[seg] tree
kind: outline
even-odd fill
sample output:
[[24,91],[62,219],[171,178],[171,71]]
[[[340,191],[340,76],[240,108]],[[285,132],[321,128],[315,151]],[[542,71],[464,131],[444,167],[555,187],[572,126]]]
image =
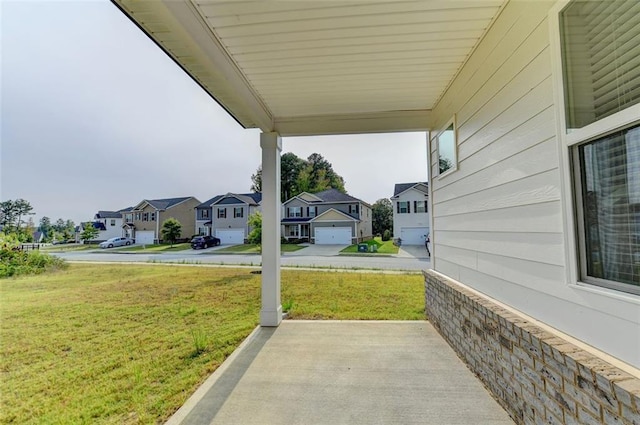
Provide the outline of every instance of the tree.
[[252,230],[250,232],[248,236],[248,242],[254,244],[261,245],[262,229],[262,214],[258,211],[248,216],[248,222],[249,226]]
[[179,221],[172,217],[164,221],[162,225],[162,229],[161,231],[164,239],[170,241],[172,247],[176,240],[181,234],[182,225]]
[[53,227],[51,224],[51,220],[48,216],[43,216],[40,220],[38,230],[44,234],[45,240],[49,240],[52,238],[53,234]]
[[[297,195],[302,192],[316,193],[330,188],[334,188],[346,194],[344,186],[344,179],[333,170],[331,164],[319,154],[315,153],[309,156],[307,160],[301,159],[294,154],[289,152],[282,155],[281,160],[281,199],[285,201]],[[255,192],[262,192],[262,170],[259,166],[255,173],[251,175],[251,179],[252,183],[251,190]]]
[[99,233],[99,230],[94,226],[92,222],[89,222],[84,224],[83,230],[81,234],[80,233],[80,238],[85,242],[94,240],[98,237]]
[[9,200],[0,202],[0,225],[5,232],[17,232],[22,226],[22,220],[24,216],[34,215],[33,208],[28,201],[21,199],[14,200]]
[[376,201],[372,206],[372,226],[373,234],[384,234],[385,230],[391,231],[393,227],[393,206],[391,202],[388,198],[383,198]]

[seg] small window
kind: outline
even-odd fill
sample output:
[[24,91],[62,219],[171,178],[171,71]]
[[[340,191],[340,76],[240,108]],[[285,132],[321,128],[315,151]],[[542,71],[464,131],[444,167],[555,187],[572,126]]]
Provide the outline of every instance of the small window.
[[150,221],[155,221],[156,214],[155,212],[151,212],[150,215]]
[[414,211],[417,213],[426,213],[427,211],[427,206],[426,201],[414,201]]
[[110,226],[114,226],[116,225],[116,221],[115,219],[111,219],[110,222]]
[[133,221],[133,214],[126,214],[125,217],[126,217],[126,221],[129,223]]
[[234,210],[234,218],[242,218],[244,214],[243,213],[244,210],[243,207],[235,207]]
[[307,207],[307,212],[308,210],[307,216],[310,217],[315,217],[317,214],[317,207],[315,206],[311,206],[313,207]]
[[349,214],[358,214],[359,212],[359,208],[358,204],[353,204],[355,205],[349,205]]
[[457,146],[455,120],[455,117],[447,125],[436,137],[435,139],[437,151],[438,165],[438,175],[443,175],[449,172],[451,172],[457,169]]
[[288,213],[288,217],[302,217],[302,208],[300,207],[291,207],[288,209],[289,215]]
[[201,218],[205,219],[208,218],[209,218],[209,210],[207,209],[202,209],[201,212]]
[[149,221],[149,213],[146,212],[142,214],[142,221]]
[[136,221],[140,221],[141,219],[141,213],[137,212],[139,213],[135,213],[135,219]]
[[217,213],[217,218],[222,219],[222,218],[226,218],[226,208],[218,208]]
[[299,230],[298,226],[288,226],[288,236],[293,237],[298,237],[299,235]]
[[402,214],[406,214],[410,213],[410,203],[407,201],[398,201],[397,206],[397,213]]

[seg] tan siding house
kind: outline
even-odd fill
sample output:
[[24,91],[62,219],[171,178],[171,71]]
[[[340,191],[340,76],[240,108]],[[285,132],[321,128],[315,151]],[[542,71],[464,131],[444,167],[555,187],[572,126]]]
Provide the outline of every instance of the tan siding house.
[[137,244],[148,244],[159,243],[162,239],[162,224],[169,218],[174,218],[180,222],[182,226],[180,239],[189,239],[193,234],[193,230],[195,226],[195,221],[194,208],[201,203],[195,197],[184,197],[180,198],[174,198],[151,200],[143,200],[129,211],[123,212],[124,223],[123,227],[127,236],[135,239]]

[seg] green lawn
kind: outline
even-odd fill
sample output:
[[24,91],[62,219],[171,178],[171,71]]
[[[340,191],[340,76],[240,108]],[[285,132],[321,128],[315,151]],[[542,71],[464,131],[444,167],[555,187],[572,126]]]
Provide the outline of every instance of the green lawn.
[[41,247],[41,250],[45,252],[60,252],[81,251],[86,251],[98,249],[100,247],[96,244],[62,244],[60,245],[49,245]]
[[[165,421],[258,324],[260,303],[260,277],[247,269],[184,267],[173,265],[74,265],[65,270],[45,275],[0,280],[0,323],[2,390],[0,394],[0,423],[82,423],[113,424],[134,423],[153,424]],[[292,318],[361,319],[424,319],[423,278],[419,275],[399,275],[282,270],[282,299]]]
[[[394,245],[392,240],[387,241],[383,242],[379,236],[373,239],[365,242],[371,247],[371,245],[377,245],[377,252],[372,253],[370,249],[368,251],[369,254],[398,254],[398,246]],[[358,244],[352,245],[340,251],[342,253],[358,253]],[[360,254],[367,255],[362,253]]]
[[[212,254],[221,253],[244,253],[242,254],[254,253],[258,254],[261,252],[259,245],[251,244],[244,244],[240,245],[235,245],[215,250],[216,251],[211,252]],[[305,246],[298,245],[292,244],[281,244],[281,252],[293,252],[305,248]]]
[[126,247],[109,249],[108,251],[121,252],[146,252],[144,253],[153,252],[170,252],[181,251],[191,249],[190,243],[175,243],[172,248],[171,244],[166,244],[140,245],[134,245]]

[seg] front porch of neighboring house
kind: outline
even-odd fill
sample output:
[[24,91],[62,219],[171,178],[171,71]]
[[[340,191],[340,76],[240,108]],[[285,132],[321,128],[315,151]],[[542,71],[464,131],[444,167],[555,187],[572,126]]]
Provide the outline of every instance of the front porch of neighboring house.
[[311,238],[310,231],[311,226],[309,222],[312,218],[300,219],[286,219],[286,218],[282,220],[283,226],[282,225],[283,230],[282,235],[285,240],[289,241],[310,242]]
[[123,237],[127,237],[133,239],[135,239],[135,225],[132,223],[125,223],[122,225],[123,233]]

